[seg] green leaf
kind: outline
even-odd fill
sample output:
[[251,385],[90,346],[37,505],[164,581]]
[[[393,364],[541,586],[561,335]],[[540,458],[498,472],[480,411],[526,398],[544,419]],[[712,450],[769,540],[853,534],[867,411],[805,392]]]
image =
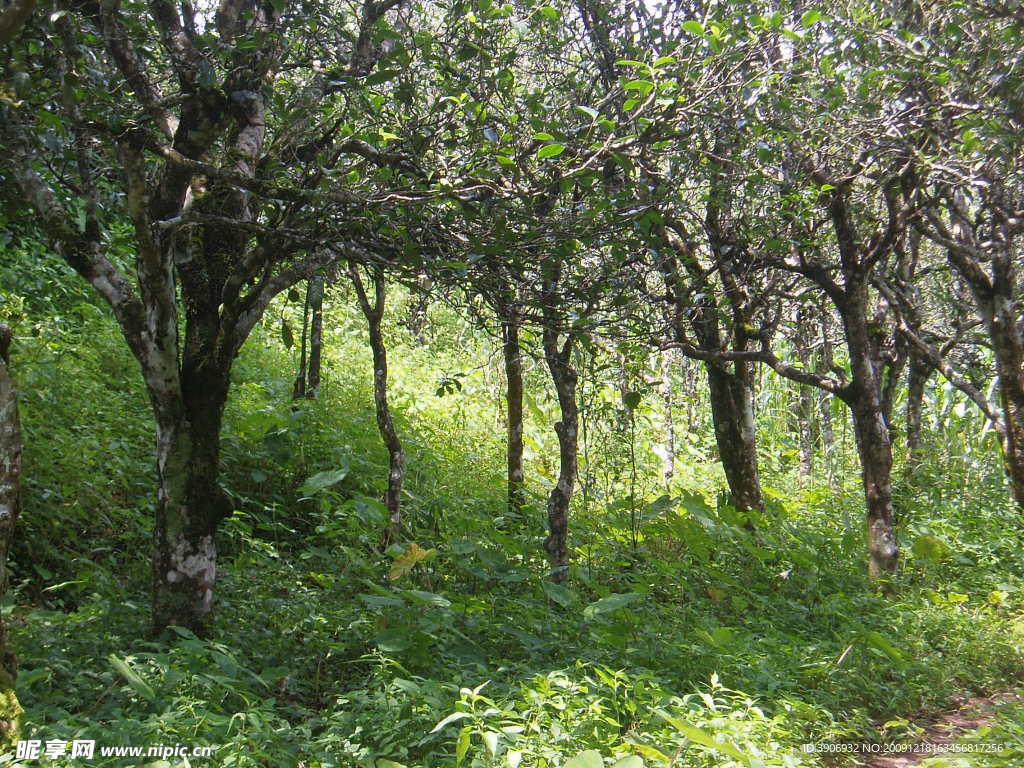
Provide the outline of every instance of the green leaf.
[[916,558],[931,564],[938,564],[950,554],[950,547],[940,538],[930,535],[924,535],[915,539],[912,545],[912,552]]
[[802,16],[800,22],[803,27],[809,28],[823,19],[823,15],[819,9],[812,9],[805,12]]
[[589,605],[583,610],[583,615],[586,620],[591,620],[600,615],[612,612],[620,609],[630,604],[643,597],[643,595],[636,593],[616,593],[600,599]]
[[546,580],[542,582],[542,586],[545,593],[551,600],[566,608],[572,604],[574,597],[573,593],[566,586]]
[[603,768],[603,760],[599,751],[593,750],[587,750],[576,755],[564,764],[562,768]]
[[429,733],[435,733],[441,730],[448,725],[462,719],[470,717],[470,713],[464,712],[454,712],[443,719],[438,723],[434,727]]
[[110,654],[108,658],[111,665],[125,680],[128,684],[137,694],[150,701],[156,700],[156,694],[153,688],[129,666],[127,662],[114,654]]
[[704,35],[705,31],[703,24],[695,20],[690,20],[682,23],[682,29],[688,33],[696,36],[700,36]]
[[644,768],[644,762],[642,758],[635,755],[629,756],[618,760],[611,768]]
[[556,143],[552,143],[544,146],[537,152],[537,158],[540,159],[555,157],[563,153],[565,149],[564,145]]
[[631,391],[624,394],[622,398],[625,405],[629,410],[635,410],[640,404],[642,400],[642,396],[639,392]]
[[460,732],[456,742],[456,766],[460,765],[468,752],[470,745],[470,727],[466,725]]
[[669,756],[652,746],[642,743],[632,742],[631,746],[643,755],[654,760],[665,763],[669,763],[671,759]]
[[492,757],[496,755],[500,736],[497,732],[487,731],[482,734],[482,738],[484,745],[488,752]]
[[348,469],[338,469],[334,470],[327,470],[317,473],[306,480],[299,490],[307,493],[311,491],[322,490],[334,485],[344,479],[348,473]]
[[906,666],[906,662],[901,652],[883,635],[876,631],[870,631],[864,633],[862,637],[866,644],[880,651],[888,657],[897,667],[902,668]]
[[648,80],[638,80],[640,79],[627,82],[624,86],[624,89],[629,90],[636,90],[645,96],[654,88],[654,83]]
[[394,581],[400,578],[410,572],[416,564],[437,554],[437,549],[424,549],[420,547],[415,542],[411,542],[404,550],[397,554],[389,571],[389,580]]
[[522,758],[522,751],[511,751],[506,754],[506,762],[509,768],[517,768],[521,762]]
[[376,768],[406,768],[406,766],[397,762],[388,759],[382,758],[376,759]]
[[576,105],[575,109],[591,118],[592,120],[596,120],[599,116],[599,112],[596,110],[590,107],[582,105]]
[[668,722],[691,741],[697,744],[716,750],[749,766],[751,762],[751,758],[730,743],[717,740],[713,735],[682,720],[671,716],[661,710],[654,710],[658,715]]
[[422,590],[403,590],[403,594],[416,602],[437,607],[450,607],[451,603],[448,599],[439,594],[423,591]]

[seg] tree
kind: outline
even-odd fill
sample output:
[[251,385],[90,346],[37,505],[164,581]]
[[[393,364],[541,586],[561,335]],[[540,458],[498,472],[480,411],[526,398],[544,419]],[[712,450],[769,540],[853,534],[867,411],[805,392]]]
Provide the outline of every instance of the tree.
[[368,325],[368,331],[373,360],[374,401],[378,428],[389,457],[389,465],[385,504],[390,519],[383,534],[383,543],[385,547],[395,540],[402,522],[401,511],[401,494],[405,471],[405,454],[393,418],[388,400],[388,371],[386,347],[383,335],[382,325],[386,303],[386,285],[383,270],[379,265],[370,268],[370,278],[373,289],[373,301],[369,297],[357,264],[349,263],[348,273],[356,292],[359,305]]
[[[0,325],[0,598],[5,595],[8,587],[7,560],[21,508],[21,465],[22,441],[16,391],[9,369],[9,351],[12,331],[5,325]],[[9,645],[6,623],[0,617],[0,746],[11,749],[19,737],[21,708],[15,690],[17,667],[14,651]]]
[[[59,62],[59,81],[52,84],[44,70],[34,72],[42,86],[54,88],[42,110],[4,103],[3,142],[8,153],[5,174],[12,176],[66,262],[104,298],[142,371],[155,419],[158,491],[153,560],[153,627],[156,632],[175,624],[202,634],[210,629],[216,568],[215,531],[234,505],[218,483],[220,431],[234,358],[274,297],[342,257],[373,262],[371,251],[387,252],[366,225],[367,201],[358,194],[338,190],[328,171],[344,156],[387,165],[382,152],[357,136],[338,137],[340,121],[314,103],[340,104],[340,91],[358,86],[374,65],[372,32],[397,2],[365,2],[358,22],[352,51],[326,51],[315,67],[306,44],[314,45],[322,17],[250,0],[221,3],[207,30],[201,30],[193,7],[152,0],[149,19],[139,20],[118,4],[85,5],[78,11],[55,14],[53,31],[40,27],[45,57]],[[37,122],[59,105],[65,129],[50,133],[70,162],[72,176],[54,173],[43,157]],[[103,59],[96,59],[81,41],[101,38]],[[128,245],[117,231],[124,219],[132,224]],[[32,66],[46,66],[29,55],[23,59]]]
[[303,324],[301,339],[299,370],[293,386],[293,399],[305,398],[314,399],[318,394],[321,382],[322,355],[323,349],[323,310],[325,287],[324,275],[313,275],[307,281],[307,288],[304,301]]

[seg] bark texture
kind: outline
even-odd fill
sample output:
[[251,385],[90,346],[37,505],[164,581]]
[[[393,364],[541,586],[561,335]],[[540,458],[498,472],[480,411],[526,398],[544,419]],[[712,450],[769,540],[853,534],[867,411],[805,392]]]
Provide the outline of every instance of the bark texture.
[[545,329],[543,341],[545,359],[555,387],[560,411],[560,420],[554,426],[559,445],[559,472],[557,482],[550,492],[547,507],[549,533],[545,545],[552,571],[551,577],[554,582],[567,581],[569,560],[568,545],[568,519],[578,468],[578,443],[579,421],[576,395],[578,375],[571,361],[574,342],[572,335],[560,344],[557,331]]
[[374,401],[378,428],[389,457],[389,468],[385,502],[389,518],[383,536],[382,545],[386,546],[395,540],[402,524],[401,507],[401,494],[405,471],[405,456],[401,441],[395,426],[388,400],[388,373],[387,354],[382,327],[386,298],[386,287],[383,272],[378,268],[372,268],[371,277],[374,299],[370,301],[358,267],[350,263],[349,274],[355,288],[360,307],[367,321],[373,360]]
[[[5,595],[8,585],[7,561],[20,511],[21,491],[21,465],[22,441],[16,390],[10,374],[8,352],[12,334],[7,326],[0,325],[0,599]],[[9,643],[6,625],[0,617],[0,750],[10,751],[19,737],[22,711],[15,692],[15,681],[17,673],[16,657]]]
[[675,422],[673,405],[671,380],[672,356],[671,351],[665,349],[660,356],[660,370],[661,378],[660,391],[664,416],[665,431],[664,436],[664,451],[662,469],[663,477],[667,491],[671,489],[672,481],[674,477],[676,452]]
[[908,475],[916,469],[921,459],[922,433],[922,420],[925,386],[932,370],[918,354],[911,353],[908,368],[907,399],[906,406],[906,459],[905,468]]
[[523,437],[524,423],[523,401],[524,395],[522,360],[519,336],[520,324],[514,313],[510,313],[502,323],[503,343],[503,354],[506,379],[507,439],[506,453],[507,463],[507,487],[508,509],[511,514],[519,515],[525,502],[523,457],[524,449]]
[[307,289],[304,307],[303,329],[301,345],[299,370],[293,388],[293,399],[303,398],[314,399],[318,394],[321,381],[323,338],[323,304],[325,284],[323,275],[313,275],[307,282]]
[[[744,329],[744,298],[736,280],[724,277],[733,317],[728,330],[731,338],[727,344],[722,330],[715,298],[718,293],[707,281],[707,273],[700,267],[690,246],[680,234],[667,227],[662,234],[668,248],[660,267],[675,308],[672,322],[677,343],[689,337],[684,326],[689,325],[699,346],[707,377],[711,409],[717,447],[733,503],[739,511],[763,510],[764,504],[760,485],[754,412],[754,364],[747,360],[727,361],[713,358],[718,354],[748,351],[749,340]],[[691,304],[687,294],[693,290],[686,285],[687,276],[699,288],[697,297]],[[728,245],[713,237],[712,250],[728,250]],[[720,265],[719,272],[725,274],[725,267]]]
[[548,535],[545,541],[545,549],[548,554],[552,581],[558,583],[567,581],[569,564],[568,533],[569,513],[578,471],[579,412],[577,398],[578,374],[572,363],[572,357],[578,338],[578,331],[564,328],[564,319],[560,311],[559,291],[562,280],[563,264],[559,257],[553,257],[545,266],[545,276],[541,298],[543,321],[542,344],[545,361],[554,385],[559,405],[560,419],[554,426],[559,445],[559,471],[556,483],[549,493],[547,506]]
[[736,371],[729,371],[725,366],[709,361],[706,365],[712,417],[720,458],[727,480],[733,502],[739,511],[762,510],[764,505],[759,478],[754,410],[754,395],[752,367],[749,363],[736,363]]
[[890,433],[884,414],[881,387],[868,326],[866,308],[866,287],[850,296],[843,308],[843,319],[850,359],[852,378],[844,397],[851,410],[866,502],[869,558],[868,567],[869,575],[875,580],[896,572],[899,552],[895,532],[895,511],[893,506],[891,481],[892,453]]

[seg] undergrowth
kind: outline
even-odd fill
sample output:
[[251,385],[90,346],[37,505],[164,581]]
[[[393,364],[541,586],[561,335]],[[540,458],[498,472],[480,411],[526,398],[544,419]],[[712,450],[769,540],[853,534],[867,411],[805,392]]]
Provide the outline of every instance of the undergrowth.
[[[509,515],[504,502],[499,383],[489,361],[494,342],[463,328],[459,355],[446,343],[417,345],[396,325],[390,327],[396,413],[410,464],[403,543],[378,550],[386,459],[374,429],[369,360],[357,315],[335,308],[329,317],[331,365],[319,400],[290,402],[293,351],[281,348],[268,321],[238,362],[223,443],[225,483],[237,509],[219,533],[218,615],[214,637],[202,640],[181,629],[167,641],[148,640],[148,541],[152,512],[151,427],[137,372],[100,310],[83,301],[72,319],[48,315],[18,324],[17,368],[26,432],[26,508],[12,562],[13,599],[5,606],[20,662],[19,695],[26,710],[26,739],[95,739],[99,745],[206,744],[218,747],[207,764],[229,766],[572,766],[813,766],[823,763],[802,744],[911,739],[897,724],[905,715],[939,710],[954,693],[986,693],[1010,687],[1024,675],[1024,554],[995,461],[970,484],[943,475],[939,457],[900,486],[904,568],[891,597],[875,593],[864,574],[857,477],[841,472],[832,485],[798,484],[792,460],[781,459],[766,470],[770,504],[753,529],[721,498],[706,429],[682,437],[678,473],[668,488],[655,478],[657,404],[638,409],[647,437],[627,467],[623,421],[595,424],[581,477],[588,485],[571,522],[575,557],[569,587],[545,581],[543,492],[550,472],[552,405],[539,369],[529,370],[531,499],[522,515]],[[45,757],[32,765],[172,765],[168,761],[97,756],[92,761]],[[993,727],[1020,750],[1022,734],[1018,708]],[[592,408],[614,415],[613,380],[591,398]],[[450,335],[455,318],[438,309],[431,317],[439,339]],[[782,456],[793,437],[778,429],[762,440]],[[638,493],[624,494],[638,462],[643,471]],[[850,446],[839,443],[835,461],[849,468]]]

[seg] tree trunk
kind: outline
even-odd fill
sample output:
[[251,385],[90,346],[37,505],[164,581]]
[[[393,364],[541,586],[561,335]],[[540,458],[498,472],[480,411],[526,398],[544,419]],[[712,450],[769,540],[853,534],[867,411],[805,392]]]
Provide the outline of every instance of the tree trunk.
[[[810,386],[803,383],[796,383],[797,391],[797,404],[795,411],[797,424],[799,455],[798,474],[801,485],[807,482],[813,474],[815,437],[815,397]],[[811,350],[812,335],[805,311],[801,309],[797,314],[796,354],[804,370],[813,370]]]
[[763,510],[764,504],[759,481],[754,413],[754,392],[748,364],[736,364],[746,369],[743,373],[731,373],[720,364],[709,362],[704,366],[707,370],[712,418],[721,461],[734,504],[739,511]]
[[388,523],[383,535],[382,543],[385,547],[395,540],[402,523],[401,512],[401,493],[405,470],[405,454],[390,409],[388,398],[388,373],[386,349],[382,329],[382,323],[386,297],[384,274],[378,269],[372,269],[372,279],[374,291],[374,302],[370,303],[357,266],[350,263],[349,271],[360,305],[368,324],[369,337],[373,358],[374,378],[374,398],[378,428],[389,455],[389,467],[387,488],[385,494],[385,504],[389,518]]
[[171,626],[183,627],[202,637],[209,633],[213,617],[213,590],[216,574],[216,550],[215,533],[220,522],[232,513],[232,502],[219,484],[219,439],[228,387],[228,372],[212,372],[186,366],[182,372],[182,396],[177,407],[155,402],[157,447],[158,501],[154,533],[153,577],[153,632],[158,635]]
[[847,298],[841,310],[849,353],[852,379],[843,397],[851,409],[866,501],[869,559],[868,569],[871,579],[883,578],[896,573],[899,552],[895,532],[895,514],[893,505],[891,480],[892,456],[890,433],[885,420],[880,379],[873,351],[867,317],[867,288],[863,285],[848,290]]
[[1024,345],[1017,325],[1018,319],[1014,310],[1014,302],[1004,297],[998,297],[995,302],[991,318],[986,317],[990,337],[992,341],[1006,431],[1004,454],[1005,469],[1010,480],[1013,501],[1024,510]]
[[[966,219],[967,201],[963,193],[956,193],[957,202],[949,201],[951,223],[955,242],[948,244],[947,259],[970,287],[979,313],[991,341],[1002,407],[1005,432],[1003,440],[1005,470],[1010,481],[1012,499],[1024,511],[1024,324],[1021,320],[1017,275],[1019,252],[1013,241],[1016,234],[1002,222],[994,226],[996,236],[989,242],[987,259],[977,256],[981,238],[977,223]],[[992,209],[985,211],[996,221],[1008,222],[1009,214],[1001,202],[991,201]]]
[[321,382],[322,350],[323,346],[323,305],[325,281],[323,275],[316,275],[310,278],[307,290],[310,313],[309,350],[308,370],[305,389],[305,396],[309,398],[315,398],[318,394]]
[[557,582],[567,581],[569,560],[568,547],[568,515],[578,468],[578,409],[576,398],[578,375],[570,360],[575,340],[571,333],[560,347],[557,331],[546,328],[543,334],[543,344],[545,357],[557,394],[561,419],[553,426],[558,437],[560,456],[559,473],[556,485],[551,489],[547,505],[549,534],[545,542],[551,568],[551,580]]
[[521,351],[519,341],[519,320],[510,314],[503,322],[503,351],[506,379],[507,431],[507,484],[508,510],[511,515],[519,516],[524,503],[523,431],[524,427],[523,403],[524,390]]
[[672,355],[670,351],[666,350],[661,353],[660,361],[661,371],[661,381],[660,390],[663,406],[665,425],[663,466],[663,476],[665,484],[667,490],[671,488],[674,472],[676,453],[674,415],[672,401],[671,374]]
[[316,275],[308,279],[304,310],[299,369],[293,389],[293,399],[307,398],[312,400],[317,396],[320,383],[322,351],[322,332],[323,324],[322,317],[324,286],[324,279],[322,275]]
[[[16,391],[8,367],[9,360],[8,353],[11,336],[8,326],[0,325],[0,600],[5,595],[8,585],[7,560],[20,510],[21,492],[20,488],[22,441]],[[6,624],[0,616],[0,751],[12,750],[20,735],[20,721],[22,710],[16,695],[15,686],[17,667],[14,651],[9,645]]]
[[920,356],[912,352],[909,362],[908,375],[908,388],[906,410],[906,459],[905,470],[908,475],[918,467],[921,457],[922,427],[922,417],[925,386],[932,370]]
[[298,372],[293,385],[292,400],[298,400],[306,397],[307,379],[308,366],[307,362],[308,340],[310,305],[309,287],[307,283],[307,291],[303,307],[303,319],[300,346],[300,358]]
[[[838,491],[840,484],[835,468],[835,436],[832,417],[832,395],[824,392],[819,394],[817,399],[820,422],[820,430],[823,460],[825,464],[830,488],[834,491]],[[821,367],[827,371],[833,370],[834,365],[832,343],[829,337],[828,316],[823,310],[819,315],[822,346],[821,351]]]

